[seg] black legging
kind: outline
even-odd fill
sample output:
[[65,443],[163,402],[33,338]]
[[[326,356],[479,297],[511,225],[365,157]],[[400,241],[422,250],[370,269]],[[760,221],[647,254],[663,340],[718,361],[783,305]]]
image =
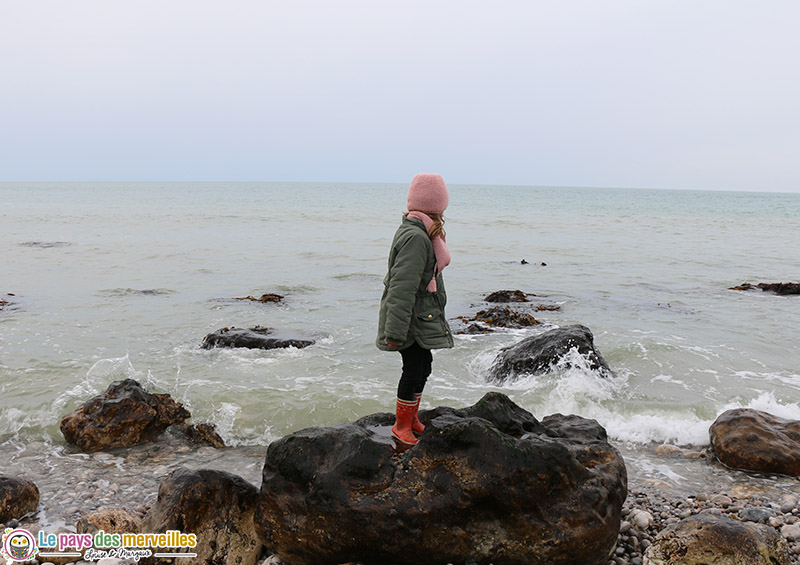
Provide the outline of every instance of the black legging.
[[423,348],[415,342],[411,346],[400,351],[402,357],[403,365],[401,378],[399,382],[397,395],[401,400],[411,401],[415,401],[415,394],[421,394],[425,386],[428,377],[431,373],[432,367],[432,354],[430,350]]

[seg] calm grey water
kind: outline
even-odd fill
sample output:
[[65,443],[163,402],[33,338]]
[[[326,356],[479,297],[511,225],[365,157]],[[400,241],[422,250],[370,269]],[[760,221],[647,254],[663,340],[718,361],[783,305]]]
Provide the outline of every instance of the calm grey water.
[[[217,466],[244,468],[257,483],[260,448],[291,431],[313,425],[333,425],[374,412],[392,410],[400,356],[376,350],[373,340],[388,247],[405,205],[407,185],[304,183],[153,183],[29,184],[1,183],[0,188],[0,297],[14,302],[0,312],[0,455],[10,468],[39,465],[62,471],[71,464],[58,427],[61,417],[117,379],[132,377],[185,403],[197,422],[212,421],[235,450]],[[653,459],[652,446],[665,442],[702,447],[708,443],[707,427],[723,409],[745,405],[800,420],[799,298],[726,290],[739,282],[800,281],[800,194],[743,193],[453,185],[446,226],[453,262],[445,272],[449,295],[448,318],[475,312],[488,292],[507,288],[536,293],[544,303],[561,305],[561,311],[535,313],[546,324],[530,330],[458,337],[455,349],[437,352],[423,406],[472,404],[489,390],[501,390],[538,417],[557,411],[598,419],[638,473],[676,484],[707,479],[719,471]],[[549,376],[524,378],[504,387],[486,384],[485,374],[499,349],[544,328],[577,322],[591,327],[598,347],[618,374],[608,381],[582,369],[559,370]],[[274,327],[279,335],[314,338],[318,344],[302,351],[200,350],[202,336],[225,325]],[[281,306],[233,299],[267,292],[286,295]]]

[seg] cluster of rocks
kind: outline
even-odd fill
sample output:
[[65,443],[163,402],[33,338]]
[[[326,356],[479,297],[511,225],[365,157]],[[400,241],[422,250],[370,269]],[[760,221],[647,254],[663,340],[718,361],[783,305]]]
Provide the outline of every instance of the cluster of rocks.
[[420,414],[427,427],[416,446],[397,455],[390,436],[392,414],[375,414],[338,427],[304,429],[269,445],[260,490],[240,477],[222,471],[177,469],[162,480],[154,505],[139,512],[108,508],[81,519],[76,528],[82,532],[158,533],[176,529],[197,534],[197,562],[254,564],[260,560],[275,565],[284,560],[292,565],[352,563],[377,564],[404,563],[412,553],[419,564],[470,563],[584,563],[601,565],[614,548],[627,489],[627,474],[621,455],[607,440],[605,432],[595,421],[573,416],[552,415],[539,421],[502,394],[490,393],[473,406],[462,409],[442,407]]
[[728,288],[729,290],[746,291],[758,289],[771,292],[780,295],[789,295],[800,294],[800,283],[794,283],[790,282],[784,283],[763,283],[753,284],[745,282],[740,285]]
[[458,319],[463,323],[464,327],[459,333],[470,334],[479,334],[492,332],[496,328],[512,328],[519,329],[541,324],[529,311],[552,311],[560,309],[559,305],[545,304],[532,305],[529,297],[536,297],[537,295],[517,290],[499,290],[491,293],[484,298],[485,302],[492,304],[505,304],[498,306],[493,306],[480,310],[472,316],[459,316]]
[[797,496],[787,495],[776,502],[758,494],[748,493],[738,496],[732,493],[701,493],[684,497],[667,497],[652,488],[633,491],[623,507],[617,546],[607,565],[659,565],[673,563],[736,563],[758,565],[780,565],[800,562],[800,521]]
[[[399,454],[390,436],[393,414],[375,414],[341,426],[301,430],[271,444],[267,450],[260,489],[238,476],[220,470],[176,468],[162,480],[155,503],[133,510],[110,507],[81,518],[75,526],[79,532],[129,533],[180,530],[198,535],[197,562],[280,565],[333,564],[369,565],[414,562],[420,565],[558,564],[625,565],[709,562],[768,564],[800,563],[800,512],[797,498],[789,495],[775,502],[756,494],[714,493],[670,499],[651,490],[638,490],[628,500],[626,465],[597,422],[576,416],[552,415],[539,421],[502,394],[492,392],[468,409],[441,407],[419,413],[426,429],[412,449]],[[210,425],[187,426],[190,413],[168,395],[147,393],[136,381],[129,379],[111,384],[104,394],[88,401],[62,420],[61,429],[68,442],[87,452],[124,448],[154,440],[167,428],[180,429],[190,438],[223,448],[225,444]],[[721,463],[737,469],[800,476],[800,423],[741,408],[723,413],[710,428],[711,448]],[[574,325],[543,332],[500,351],[489,377],[499,384],[522,375],[545,373],[578,361],[602,378],[614,374],[595,346],[589,328]],[[40,496],[35,484],[15,477],[0,477],[0,522],[15,528],[19,519],[35,511]],[[258,347],[270,338],[267,328],[224,328],[206,337],[203,347]],[[492,301],[529,303],[522,291],[501,291]]]
[[[427,427],[414,448],[397,455],[390,436],[392,414],[375,414],[341,426],[300,430],[268,446],[260,489],[239,477],[222,471],[175,469],[162,480],[155,503],[135,509],[105,508],[77,520],[77,532],[155,533],[178,529],[198,535],[198,562],[287,565],[352,563],[362,565],[406,563],[410,553],[421,565],[563,563],[625,565],[710,562],[781,565],[800,562],[800,511],[797,497],[789,494],[777,500],[746,489],[669,498],[653,488],[639,488],[627,498],[627,475],[621,455],[607,440],[605,430],[593,420],[557,414],[538,420],[500,393],[489,393],[475,405],[460,410],[442,406],[419,414]],[[39,490],[29,482],[4,476],[0,480],[0,523],[17,528],[19,518],[36,510]]]
[[170,426],[179,426],[191,440],[217,447],[224,447],[224,442],[210,423],[191,427],[184,424],[192,415],[168,394],[153,394],[148,392],[134,379],[112,382],[104,393],[89,400],[62,419],[60,428],[67,442],[76,445],[81,451],[89,453],[129,447],[154,439]]

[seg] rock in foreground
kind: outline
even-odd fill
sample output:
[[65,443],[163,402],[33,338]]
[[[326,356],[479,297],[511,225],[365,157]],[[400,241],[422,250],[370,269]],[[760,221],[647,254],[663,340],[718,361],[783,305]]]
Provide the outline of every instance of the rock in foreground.
[[26,479],[0,475],[0,523],[4,523],[13,519],[18,519],[27,514],[34,511],[38,506],[40,494],[38,488],[33,482]]
[[543,374],[551,371],[556,364],[565,359],[568,366],[572,364],[565,357],[574,348],[587,360],[590,369],[597,372],[604,377],[610,376],[612,371],[600,353],[595,349],[592,332],[584,325],[572,325],[554,329],[538,335],[530,337],[502,350],[489,371],[490,380],[502,382],[522,374]]
[[270,349],[294,347],[303,348],[315,343],[309,340],[287,339],[281,339],[268,337],[269,329],[257,327],[249,329],[233,328],[223,328],[207,335],[203,340],[201,347],[207,349],[222,347],[260,349]]
[[330,565],[349,562],[377,565],[392,563],[435,565],[473,561],[479,565],[604,564],[614,546],[619,528],[621,507],[627,492],[627,475],[622,457],[606,440],[605,430],[594,421],[574,416],[553,415],[540,422],[501,393],[489,393],[474,406],[463,409],[441,408],[422,414],[427,427],[416,446],[396,457],[388,436],[393,415],[377,415],[332,428],[312,428],[299,431],[269,445],[255,522],[263,543],[292,565]]
[[789,565],[790,562],[786,543],[774,529],[766,525],[741,522],[728,517],[706,513],[702,513],[687,518],[661,532],[645,553],[644,563],[648,565],[700,565],[704,564],[727,565]]
[[94,452],[132,446],[153,438],[173,424],[181,424],[190,417],[190,413],[179,403],[175,402],[168,394],[151,394],[145,391],[138,382],[132,379],[111,383],[103,395],[95,397],[85,403],[72,413],[64,417],[61,423],[61,430],[67,442],[77,445],[83,452]]
[[193,548],[184,548],[183,551],[197,553],[197,557],[190,562],[214,565],[224,565],[228,564],[251,565],[256,563],[262,547],[254,529],[253,516],[258,499],[258,489],[240,477],[223,471],[179,468],[171,473],[161,482],[156,503],[145,518],[142,526],[144,531],[162,533],[172,530],[179,530],[185,533],[194,533],[197,537],[197,545]]
[[741,408],[726,411],[719,416],[709,429],[710,440],[713,450],[720,462],[733,468],[768,473],[775,473],[793,476],[800,476],[800,421],[780,418],[758,410]]

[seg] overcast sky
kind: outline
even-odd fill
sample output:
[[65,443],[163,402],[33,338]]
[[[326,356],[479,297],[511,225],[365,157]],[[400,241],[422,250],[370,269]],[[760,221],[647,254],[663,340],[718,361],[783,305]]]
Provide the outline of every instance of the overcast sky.
[[418,171],[440,172],[451,183],[800,191],[800,3],[796,0],[611,0],[489,1],[255,0],[0,0],[0,180],[199,180],[407,182]]

